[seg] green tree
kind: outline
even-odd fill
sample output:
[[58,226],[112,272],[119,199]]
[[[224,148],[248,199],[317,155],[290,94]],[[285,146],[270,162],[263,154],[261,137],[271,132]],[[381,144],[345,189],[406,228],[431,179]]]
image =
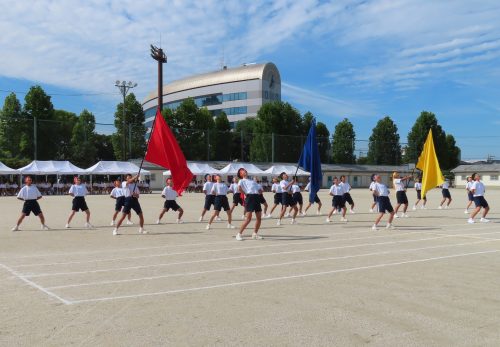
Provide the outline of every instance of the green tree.
[[5,98],[3,107],[0,113],[0,156],[10,158],[20,157],[20,151],[19,153],[21,135],[25,132],[27,124],[27,120],[23,119],[22,110],[22,106],[14,93],[11,93]]
[[446,167],[447,170],[455,168],[460,164],[461,155],[461,151],[459,147],[457,145],[456,147],[456,142],[452,134],[447,134],[446,137],[446,144],[448,153]]
[[250,155],[251,145],[253,137],[255,130],[256,118],[247,118],[236,123],[236,127],[234,132],[232,132],[231,160],[237,159],[242,162],[250,161]]
[[351,122],[346,118],[340,122],[336,125],[334,133],[332,139],[332,158],[334,163],[343,164],[353,164],[357,161],[354,154],[355,146],[355,134],[353,126]]
[[447,168],[447,150],[446,135],[442,128],[438,123],[436,116],[432,112],[423,111],[416,120],[408,135],[408,142],[404,159],[408,163],[416,163],[422,150],[430,129],[432,129],[434,145],[435,145],[436,153],[442,170]]
[[[25,97],[24,111],[23,112],[30,121],[27,126],[27,130],[21,134],[20,147],[20,153],[26,157],[36,157],[33,159],[46,160],[51,160],[56,156],[57,148],[53,142],[57,129],[54,125],[54,108],[50,98],[40,86],[32,86]],[[36,132],[32,129],[36,126]],[[35,133],[36,135],[36,143],[35,140]]]
[[227,116],[224,112],[215,118],[215,149],[214,160],[231,160],[231,127]]
[[316,125],[316,133],[321,162],[324,163],[328,163],[330,162],[329,153],[330,143],[329,141],[330,133],[325,124],[321,122],[317,122]]
[[[145,115],[141,105],[137,100],[133,92],[125,97],[125,119],[123,119],[123,103],[118,104],[116,110],[114,123],[116,128],[116,132],[113,137],[113,145],[115,156],[118,160],[126,160],[132,158],[141,158],[145,155],[146,146],[145,139],[146,129],[144,125]],[[125,146],[125,154],[122,152]]]
[[93,114],[86,110],[83,110],[78,119],[73,129],[73,132],[71,140],[72,156],[71,158],[73,163],[78,166],[85,168],[89,167],[96,162],[96,156],[97,150],[96,150],[94,133],[95,127],[95,118]]
[[94,134],[94,144],[96,151],[96,161],[106,160],[109,161],[116,160],[114,152],[112,139],[113,137],[112,135],[98,134]]
[[400,138],[398,133],[398,129],[396,125],[388,115],[382,119],[378,121],[377,125],[373,128],[372,133],[369,139],[369,146],[367,158],[367,162],[370,164],[381,165],[399,165],[401,162],[401,151]]
[[56,121],[52,125],[58,129],[54,136],[52,140],[54,146],[56,146],[57,150],[55,157],[52,159],[63,160],[70,160],[73,154],[72,151],[71,141],[73,134],[73,129],[78,120],[78,118],[75,113],[62,110],[54,110],[54,118]]

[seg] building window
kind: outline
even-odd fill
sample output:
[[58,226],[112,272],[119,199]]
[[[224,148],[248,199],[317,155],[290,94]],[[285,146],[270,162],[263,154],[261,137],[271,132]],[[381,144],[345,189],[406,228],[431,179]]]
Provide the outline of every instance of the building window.
[[490,175],[490,180],[493,181],[498,181],[498,175]]
[[247,98],[247,93],[245,92],[237,92],[239,93],[234,93],[224,94],[222,97],[223,102],[241,100],[246,100]]
[[463,181],[467,180],[467,176],[466,175],[462,175],[461,178],[461,180],[465,180]]
[[150,177],[151,181],[156,181],[156,174],[152,173]]

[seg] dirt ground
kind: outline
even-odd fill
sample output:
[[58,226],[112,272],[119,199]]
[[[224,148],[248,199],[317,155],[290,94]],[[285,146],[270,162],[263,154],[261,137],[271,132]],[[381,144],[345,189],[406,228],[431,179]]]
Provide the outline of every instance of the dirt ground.
[[[71,229],[63,229],[72,204],[69,196],[46,196],[40,202],[51,231],[41,231],[38,219],[32,216],[26,219],[18,232],[10,231],[21,211],[22,202],[11,197],[0,197],[0,346],[214,346],[354,346],[370,344],[376,346],[500,346],[500,215],[498,211],[499,191],[487,191],[486,198],[492,208],[488,223],[468,224],[464,211],[466,195],[463,189],[450,190],[454,199],[449,209],[437,209],[441,194],[437,190],[429,193],[428,209],[412,211],[415,191],[408,192],[410,200],[409,218],[396,218],[394,230],[385,230],[385,217],[378,232],[370,230],[376,213],[368,213],[371,197],[367,189],[352,191],[357,213],[347,215],[349,222],[340,222],[337,214],[330,224],[324,222],[332,202],[324,189],[320,194],[323,204],[322,215],[318,216],[314,206],[292,226],[289,218],[279,227],[274,218],[263,220],[261,232],[265,240],[251,240],[249,229],[244,242],[234,241],[235,230],[226,230],[226,221],[214,223],[212,230],[205,230],[206,222],[198,223],[203,200],[202,194],[186,194],[177,201],[185,209],[184,224],[175,224],[175,213],[167,212],[161,225],[154,224],[163,202],[159,193],[141,196],[148,234],[138,235],[137,216],[132,217],[136,225],[122,227],[123,235],[113,236],[110,221],[115,203],[106,196],[87,196],[95,229],[84,230],[84,213],[76,214]],[[241,225],[242,208],[237,207],[234,225]],[[272,203],[272,194],[266,193],[267,200]]]

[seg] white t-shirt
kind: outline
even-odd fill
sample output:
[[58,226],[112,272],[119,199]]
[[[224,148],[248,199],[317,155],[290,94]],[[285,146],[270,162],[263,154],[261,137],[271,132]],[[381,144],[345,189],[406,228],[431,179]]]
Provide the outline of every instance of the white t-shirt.
[[280,187],[283,193],[284,192],[290,192],[291,190],[291,184],[287,189],[287,185],[288,186],[290,182],[286,180],[282,180],[281,182],[280,180]]
[[309,191],[310,189],[311,183],[309,182],[304,189],[305,191]]
[[330,189],[330,194],[337,196],[342,196],[344,194],[344,190],[342,186],[339,184],[337,185],[333,184]]
[[349,193],[351,189],[351,187],[349,183],[347,182],[340,182],[339,185],[341,185],[343,187],[344,193]]
[[171,187],[170,186],[166,186],[163,190],[161,195],[167,200],[176,200],[176,199],[178,195],[176,191]]
[[395,178],[394,180],[394,184],[396,191],[404,191],[405,189],[404,185],[404,181],[398,178]]
[[135,181],[129,184],[125,181],[126,182],[122,182],[122,190],[123,194],[125,197],[129,197],[133,196],[133,193],[135,187],[135,192],[138,197],[140,193],[140,191],[138,186]]
[[301,191],[300,188],[297,184],[293,184],[292,187],[292,193],[297,193]]
[[485,191],[485,187],[483,183],[480,181],[474,181],[474,182],[471,189],[474,189],[474,193],[473,196],[476,197],[480,196],[484,196]]
[[376,189],[376,182],[374,181],[372,181],[369,187],[370,192],[371,191],[375,191]]
[[211,190],[210,194],[215,195],[226,195],[228,192],[228,188],[226,184],[222,183],[214,183]]
[[257,186],[260,194],[263,193],[263,188],[261,184],[257,183]]
[[442,187],[441,185],[442,189],[449,189],[449,183],[450,182],[446,181],[442,184]]
[[255,181],[248,179],[242,179],[238,182],[238,186],[242,188],[243,192],[248,195],[249,194],[259,194],[259,191],[257,183]]
[[113,189],[110,194],[111,197],[118,198],[124,196],[124,194],[122,188],[117,187],[113,188]]
[[386,185],[382,183],[376,183],[375,186],[375,190],[378,192],[378,196],[389,196],[389,191]]
[[422,184],[423,183],[417,182],[415,184],[415,189],[418,191],[422,190]]
[[212,192],[212,188],[214,184],[215,183],[211,182],[208,181],[204,183],[202,191],[205,192],[206,195],[214,195],[210,192]]
[[40,192],[36,186],[34,185],[29,186],[25,185],[21,189],[16,197],[25,200],[36,200],[37,198],[42,196]]
[[279,183],[273,183],[271,190],[275,193],[282,193],[283,191]]
[[88,192],[86,186],[81,184],[79,185],[78,185],[75,184],[70,187],[69,192],[71,195],[72,193],[74,197],[84,197]]
[[467,182],[466,184],[466,188],[469,192],[472,187],[474,183],[474,181],[469,181],[471,182]]
[[230,186],[230,191],[235,194],[239,194],[238,187],[238,183],[232,183]]

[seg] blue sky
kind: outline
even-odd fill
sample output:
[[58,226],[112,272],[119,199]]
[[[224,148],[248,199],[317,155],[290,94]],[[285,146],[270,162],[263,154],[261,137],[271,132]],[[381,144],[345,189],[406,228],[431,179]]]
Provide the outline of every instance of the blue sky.
[[[116,104],[122,99],[114,86],[115,80],[131,80],[139,84],[134,91],[140,101],[156,86],[156,66],[149,56],[149,43],[163,46],[169,56],[163,79],[167,82],[193,74],[219,69],[223,56],[226,66],[237,66],[247,62],[274,62],[280,70],[282,79],[282,97],[303,112],[310,110],[332,131],[337,123],[346,116],[353,123],[358,139],[367,140],[378,119],[388,114],[397,123],[402,142],[406,142],[407,133],[422,110],[434,111],[445,131],[453,134],[462,150],[462,159],[485,158],[488,154],[500,158],[500,3],[496,1],[427,1],[407,0],[341,1],[286,0],[264,1],[148,1],[61,1],[12,2],[0,10],[0,46],[2,61],[0,65],[0,101],[2,105],[8,90],[26,92],[32,84],[40,84],[53,98],[54,107],[80,113],[85,107],[95,114],[98,123],[112,123]],[[104,126],[99,131],[111,132],[113,128]],[[25,94],[17,94],[22,101]]]

